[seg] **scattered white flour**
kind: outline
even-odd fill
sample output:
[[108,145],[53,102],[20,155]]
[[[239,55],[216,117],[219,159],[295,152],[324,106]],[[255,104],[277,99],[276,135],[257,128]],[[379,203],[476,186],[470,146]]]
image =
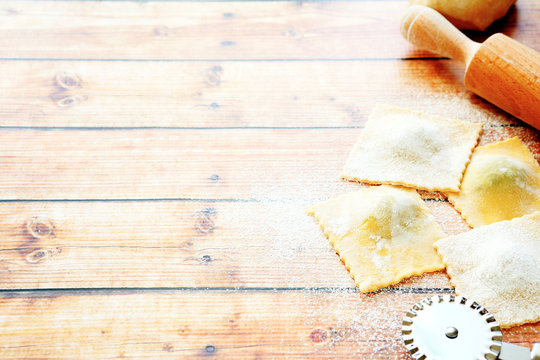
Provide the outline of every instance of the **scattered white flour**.
[[455,89],[455,92],[437,92],[432,89],[426,90],[419,86],[412,88],[408,85],[403,91],[404,96],[397,98],[392,102],[395,106],[399,106],[413,109],[420,112],[436,114],[443,117],[467,121],[484,123],[490,125],[503,126],[520,124],[520,122],[495,106],[486,102],[478,96],[465,89]]
[[415,112],[409,110],[388,105],[376,104],[373,109],[362,133],[353,147],[340,175],[347,179],[371,183],[397,184],[422,189],[458,191],[461,178],[480,133],[482,126],[452,119],[442,118],[428,114]]
[[[218,204],[218,208],[224,206],[228,209],[241,209],[245,210],[219,212],[219,216],[231,216],[222,223],[233,226],[230,236],[244,241],[250,252],[266,259],[264,264],[273,264],[270,269],[264,268],[267,273],[261,274],[255,257],[249,274],[254,280],[246,277],[240,286],[262,286],[298,288],[312,288],[312,290],[293,290],[283,292],[301,315],[300,323],[291,323],[287,333],[299,334],[295,349],[299,343],[304,354],[323,359],[352,358],[367,359],[406,359],[400,335],[401,320],[404,313],[412,304],[436,292],[437,288],[451,288],[446,272],[437,272],[411,278],[378,293],[364,295],[357,291],[351,278],[322,232],[315,219],[305,214],[306,208],[316,203],[359,188],[360,184],[341,181],[338,176],[347,155],[347,150],[337,154],[327,153],[322,164],[319,152],[299,154],[299,163],[286,164],[276,161],[274,167],[246,169],[251,192],[259,202],[231,204]],[[397,105],[460,120],[486,123],[480,142],[484,144],[518,136],[528,145],[538,144],[538,134],[530,128],[512,126],[520,122],[511,119],[504,113],[472,96],[473,105],[467,96],[458,97],[454,94],[422,92],[415,88],[413,93],[405,90],[406,96],[395,100]],[[468,231],[469,227],[448,202],[438,200],[425,202],[447,234],[453,235]],[[532,325],[502,330],[505,340],[521,341],[540,338],[540,327]],[[322,330],[326,336],[324,341],[315,344],[309,337],[310,331],[300,331],[296,328]],[[348,135],[347,140],[351,145],[362,130],[338,130]],[[421,192],[423,198],[441,198],[441,194]],[[268,332],[273,330],[272,324],[261,324]],[[283,177],[274,181],[276,171],[282,171]],[[284,337],[280,346],[288,346]],[[320,144],[308,144],[316,148]],[[538,151],[533,151],[538,160]],[[276,355],[276,359],[284,358]]]
[[466,233],[439,240],[435,245],[447,265],[447,271],[452,276],[452,280],[456,287],[456,292],[465,297],[473,299],[487,308],[496,318],[502,326],[506,327],[540,320],[540,266],[533,256],[540,253],[540,211],[509,221],[502,221],[479,227]]

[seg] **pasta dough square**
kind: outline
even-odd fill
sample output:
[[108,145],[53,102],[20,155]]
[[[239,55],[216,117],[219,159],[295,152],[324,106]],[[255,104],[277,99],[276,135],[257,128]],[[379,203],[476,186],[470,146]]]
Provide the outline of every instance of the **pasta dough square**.
[[374,291],[411,276],[442,269],[443,265],[433,246],[434,241],[446,236],[415,190],[384,185],[376,187],[369,187],[334,198],[318,204],[308,210],[308,214],[313,215],[318,221],[326,235],[362,292]]
[[447,271],[458,294],[475,301],[484,306],[494,315],[502,327],[507,327],[540,320],[540,263],[537,258],[540,253],[540,211],[535,213],[511,220],[503,221],[471,230],[461,234],[442,239],[434,244],[447,267]]
[[472,227],[476,227],[514,218],[540,210],[540,167],[533,156],[519,138],[515,137],[504,141],[479,147],[474,152],[465,173],[459,193],[450,193],[446,194],[449,200],[462,215]]
[[460,183],[467,164],[469,162],[472,150],[476,146],[483,124],[466,122],[438,117],[391,106],[378,104],[374,108],[364,129],[348,158],[341,175],[345,179],[375,184],[392,184],[434,191],[459,191]]

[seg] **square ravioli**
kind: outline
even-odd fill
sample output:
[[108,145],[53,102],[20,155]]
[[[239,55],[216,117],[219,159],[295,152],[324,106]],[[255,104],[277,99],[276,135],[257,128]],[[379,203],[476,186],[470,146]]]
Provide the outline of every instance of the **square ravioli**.
[[345,179],[376,184],[392,184],[434,191],[459,191],[460,183],[467,164],[469,162],[472,150],[476,146],[483,124],[448,119],[390,106],[377,104],[374,108],[364,129],[348,158],[341,175]]
[[535,213],[511,220],[503,221],[484,226],[458,235],[439,240],[435,246],[442,257],[457,293],[486,307],[495,317],[503,328],[540,320],[540,263],[537,258],[540,253],[540,211]]
[[375,187],[369,187],[337,197],[315,205],[306,212],[317,219],[324,232],[349,271],[358,287],[363,292],[375,291],[411,276],[442,269],[443,265],[433,246],[434,241],[446,236],[415,190],[384,185]]
[[519,138],[515,137],[504,141],[479,147],[474,152],[463,179],[460,193],[446,193],[449,200],[472,227],[476,227],[514,218],[540,210],[540,167],[533,156]]

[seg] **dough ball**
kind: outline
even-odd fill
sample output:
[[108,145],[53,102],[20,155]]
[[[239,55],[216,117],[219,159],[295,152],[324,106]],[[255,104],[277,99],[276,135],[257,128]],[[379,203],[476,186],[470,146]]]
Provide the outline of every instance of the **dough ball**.
[[438,11],[446,17],[451,22],[460,29],[484,30],[495,21],[503,17],[516,0],[410,0],[410,4],[424,5],[432,8]]

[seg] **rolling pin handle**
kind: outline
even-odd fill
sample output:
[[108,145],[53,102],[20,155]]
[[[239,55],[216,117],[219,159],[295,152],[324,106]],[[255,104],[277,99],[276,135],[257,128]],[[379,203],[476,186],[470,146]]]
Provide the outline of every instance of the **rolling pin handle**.
[[454,59],[463,63],[467,66],[480,46],[480,44],[473,41],[468,38],[440,14],[436,11],[428,7],[420,5],[413,5],[408,9],[403,18],[401,23],[400,30],[403,37],[413,44],[420,48]]

